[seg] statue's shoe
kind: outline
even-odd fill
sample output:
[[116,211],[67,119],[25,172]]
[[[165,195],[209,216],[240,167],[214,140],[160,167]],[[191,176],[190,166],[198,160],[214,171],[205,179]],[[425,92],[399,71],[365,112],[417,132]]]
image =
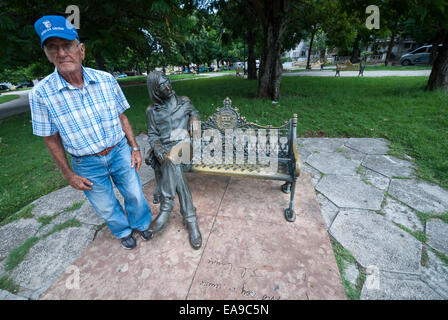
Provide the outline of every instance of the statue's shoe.
[[189,234],[189,238],[190,244],[196,250],[200,248],[202,244],[202,239],[197,222],[198,221],[193,221],[195,222],[186,222]]
[[165,225],[169,219],[170,213],[170,211],[161,211],[154,221],[151,224],[149,228],[149,232],[153,234],[154,234],[160,231]]

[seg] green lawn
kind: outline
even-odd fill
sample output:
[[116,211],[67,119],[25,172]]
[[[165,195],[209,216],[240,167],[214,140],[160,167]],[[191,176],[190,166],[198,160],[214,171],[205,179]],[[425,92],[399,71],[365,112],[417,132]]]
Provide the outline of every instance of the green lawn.
[[[137,82],[146,83],[147,76],[143,75],[139,75],[141,76],[129,76],[124,78],[120,78],[116,80],[121,84],[132,83]],[[178,80],[196,78],[202,77],[202,74],[197,75],[193,74],[190,74],[186,73],[188,74],[178,74],[168,75],[168,77],[172,80]]]
[[[448,189],[448,95],[443,92],[424,92],[427,77],[338,78],[302,77],[286,77],[282,79],[281,92],[282,96],[277,105],[268,100],[254,99],[258,81],[250,81],[232,76],[225,77],[174,82],[173,87],[177,94],[189,96],[203,117],[207,117],[222,105],[222,101],[226,96],[230,97],[249,122],[257,120],[259,124],[268,124],[279,125],[297,112],[299,120],[298,136],[357,137],[380,137],[388,139],[392,144],[394,154],[406,153],[416,159],[419,176]],[[67,184],[55,166],[41,138],[32,135],[30,113],[4,119],[0,126],[0,222],[35,199]],[[145,110],[150,103],[145,85],[122,88],[132,108],[126,112],[134,129],[135,134],[146,131]]]
[[9,94],[11,95],[1,95],[0,98],[0,104],[3,103],[11,101],[15,99],[18,99],[19,97],[19,95]]

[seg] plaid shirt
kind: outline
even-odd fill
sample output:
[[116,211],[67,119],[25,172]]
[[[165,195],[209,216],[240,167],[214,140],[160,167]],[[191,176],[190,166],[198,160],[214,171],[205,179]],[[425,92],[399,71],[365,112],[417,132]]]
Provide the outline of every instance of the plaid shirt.
[[82,89],[77,88],[68,83],[56,70],[38,83],[29,94],[29,101],[31,110],[33,134],[40,136],[50,136],[59,132],[64,147],[67,152],[75,156],[94,154],[117,144],[125,135],[118,116],[130,107],[117,81],[108,73],[90,68],[82,67],[84,83]]

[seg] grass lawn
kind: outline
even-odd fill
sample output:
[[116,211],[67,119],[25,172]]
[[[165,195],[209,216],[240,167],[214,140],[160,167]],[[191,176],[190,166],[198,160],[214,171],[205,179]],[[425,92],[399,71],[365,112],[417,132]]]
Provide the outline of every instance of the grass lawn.
[[15,99],[18,99],[19,97],[19,95],[9,94],[11,95],[1,95],[0,98],[0,104],[3,103],[11,101]]
[[[116,81],[122,84],[131,83],[136,83],[140,82],[142,83],[146,83],[147,76],[143,75],[139,75],[141,76],[129,76],[124,78],[120,78]],[[177,80],[186,79],[197,78],[202,77],[202,74],[196,75],[186,73],[188,74],[175,74],[167,76],[172,80]]]
[[[338,78],[330,77],[283,77],[281,87],[281,98],[278,104],[273,104],[268,100],[254,99],[258,81],[250,81],[232,76],[174,82],[173,86],[178,95],[188,96],[204,118],[212,114],[217,108],[222,106],[222,101],[226,96],[230,97],[249,122],[257,120],[259,124],[279,125],[295,113],[299,116],[298,136],[357,137],[380,137],[388,139],[392,144],[392,150],[395,155],[405,153],[416,159],[420,177],[448,188],[448,95],[443,92],[424,92],[427,77]],[[30,113],[3,119],[0,126],[0,222],[35,199],[67,184],[61,176],[44,145],[42,138],[32,135]],[[146,108],[150,103],[145,85],[122,88],[132,108],[126,112],[136,134],[146,131],[145,114]]]

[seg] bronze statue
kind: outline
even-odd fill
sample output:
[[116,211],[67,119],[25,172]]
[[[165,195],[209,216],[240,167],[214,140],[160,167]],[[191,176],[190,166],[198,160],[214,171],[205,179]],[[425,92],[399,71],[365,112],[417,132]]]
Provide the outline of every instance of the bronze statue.
[[190,191],[184,175],[184,164],[173,162],[170,153],[181,139],[182,141],[185,137],[177,137],[172,132],[191,132],[190,128],[194,119],[199,120],[199,114],[187,97],[177,96],[172,89],[170,81],[163,73],[155,71],[150,73],[147,78],[147,84],[149,95],[153,103],[146,111],[146,119],[148,131],[149,143],[151,148],[145,160],[147,164],[152,166],[155,171],[157,185],[155,194],[154,203],[160,202],[160,212],[149,228],[150,232],[154,234],[160,231],[166,224],[173,208],[175,195],[179,195],[180,208],[184,223],[188,228],[190,245],[195,249],[199,249],[202,244],[202,240],[197,221],[196,209],[193,205]]

